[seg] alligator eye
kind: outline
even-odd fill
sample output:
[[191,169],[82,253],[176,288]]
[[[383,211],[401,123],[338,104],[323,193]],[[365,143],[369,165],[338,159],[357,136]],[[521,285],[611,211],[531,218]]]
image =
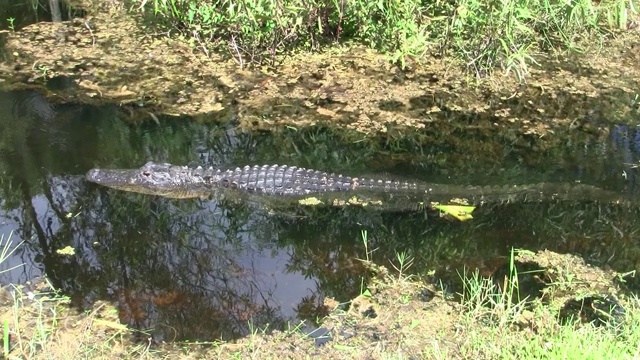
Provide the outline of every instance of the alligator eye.
[[147,171],[143,171],[142,174],[143,175],[146,177],[149,177],[151,174],[151,172]]

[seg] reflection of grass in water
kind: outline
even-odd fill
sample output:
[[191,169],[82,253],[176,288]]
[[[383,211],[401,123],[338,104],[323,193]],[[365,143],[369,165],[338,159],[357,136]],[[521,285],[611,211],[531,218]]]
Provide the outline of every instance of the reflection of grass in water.
[[[149,342],[136,344],[129,341],[132,331],[118,322],[116,310],[104,304],[97,304],[92,311],[76,314],[68,308],[69,298],[47,290],[31,293],[18,286],[12,289],[10,305],[2,308],[5,358],[47,359],[52,358],[137,358],[144,359],[193,356],[232,358],[274,358],[278,355],[287,356],[295,353],[303,359],[309,354],[343,358],[375,353],[378,358],[403,359],[408,357],[407,346],[419,350],[424,358],[449,359],[477,358],[534,359],[637,358],[640,354],[637,345],[640,341],[640,303],[636,298],[626,302],[628,318],[622,325],[607,324],[597,327],[590,324],[558,324],[556,312],[540,301],[520,298],[515,252],[511,253],[509,273],[499,287],[494,281],[477,275],[463,276],[464,290],[462,306],[456,307],[434,292],[431,300],[419,300],[416,295],[426,284],[407,272],[414,262],[410,252],[398,252],[392,264],[395,274],[371,262],[372,245],[366,231],[360,234],[364,247],[364,260],[377,275],[374,283],[364,284],[358,297],[361,305],[372,304],[367,316],[351,310],[331,316],[347,324],[346,331],[353,331],[353,338],[339,335],[340,326],[329,333],[329,344],[315,348],[313,339],[304,334],[302,324],[294,324],[282,333],[269,334],[267,329],[252,328],[251,335],[235,344],[190,342],[151,351]],[[385,335],[385,346],[372,348],[369,337],[372,328],[380,329]],[[441,323],[433,320],[437,318],[447,318]],[[423,335],[424,329],[432,329],[431,333]],[[551,282],[550,287],[560,286]]]

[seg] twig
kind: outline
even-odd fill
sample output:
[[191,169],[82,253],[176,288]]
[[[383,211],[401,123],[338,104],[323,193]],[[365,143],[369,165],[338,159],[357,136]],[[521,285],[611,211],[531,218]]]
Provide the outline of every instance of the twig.
[[84,24],[85,26],[89,31],[92,38],[92,46],[95,46],[96,42],[96,40],[91,28],[89,25],[87,21],[85,21]]
[[203,50],[203,51],[208,58],[210,58],[210,55],[208,50],[205,45],[200,38],[200,37],[197,31],[193,29],[192,33],[194,37],[198,42],[202,48]]
[[243,61],[242,56],[240,52],[234,36],[233,34],[231,38],[231,43],[232,49],[236,52],[239,63],[241,69],[243,69]]

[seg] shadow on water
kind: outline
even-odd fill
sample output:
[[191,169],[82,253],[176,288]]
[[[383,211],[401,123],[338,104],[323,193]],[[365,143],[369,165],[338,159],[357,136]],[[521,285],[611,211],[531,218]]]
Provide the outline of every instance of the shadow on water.
[[[272,132],[248,132],[235,127],[232,122],[204,123],[165,117],[133,125],[118,106],[53,105],[35,91],[0,93],[0,185],[2,214],[0,232],[25,242],[2,267],[11,270],[0,275],[2,283],[20,283],[45,275],[81,308],[87,308],[97,300],[108,299],[117,305],[122,322],[144,329],[151,328],[157,340],[234,338],[247,334],[252,326],[276,328],[295,318],[313,320],[326,313],[322,299],[328,295],[344,301],[358,294],[367,272],[357,259],[367,258],[367,248],[373,260],[385,266],[396,260],[395,253],[406,252],[414,258],[413,273],[423,274],[432,269],[474,267],[491,274],[512,248],[543,249],[579,254],[591,263],[624,271],[639,269],[640,253],[638,207],[584,202],[515,203],[480,206],[471,222],[459,223],[428,218],[422,213],[377,212],[359,208],[308,208],[289,214],[273,214],[259,207],[236,205],[214,200],[174,200],[115,191],[84,182],[83,174],[92,167],[137,167],[149,160],[228,167],[248,164],[283,163],[357,175],[384,174],[437,182],[494,184],[531,183],[542,181],[580,181],[620,192],[632,200],[638,195],[635,164],[640,160],[640,132],[634,127],[616,126],[606,135],[577,133],[556,135],[566,137],[562,147],[537,151],[513,145],[513,134],[505,136],[496,129],[470,129],[453,121],[403,136],[366,136],[328,128],[283,129]],[[76,250],[70,257],[57,252],[69,246]],[[368,248],[362,243],[362,230],[367,230]],[[489,140],[493,150],[488,154],[477,149],[486,148]],[[451,146],[451,134],[457,135],[456,146]]]
[[9,29],[18,30],[28,25],[40,22],[63,21],[78,17],[82,17],[85,15],[83,10],[77,10],[73,8],[64,0],[47,1],[29,0],[15,1],[17,0],[0,0],[0,30],[5,30]]

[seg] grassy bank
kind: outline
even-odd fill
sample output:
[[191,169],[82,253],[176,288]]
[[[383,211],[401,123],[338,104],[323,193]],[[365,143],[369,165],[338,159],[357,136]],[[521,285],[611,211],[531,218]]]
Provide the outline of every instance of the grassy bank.
[[614,0],[596,1],[588,0],[566,1],[535,0],[493,1],[463,0],[455,1],[383,0],[374,2],[357,0],[308,1],[292,0],[220,1],[134,0],[134,8],[153,16],[153,20],[175,34],[176,30],[203,51],[223,51],[234,57],[241,65],[272,59],[277,55],[300,49],[310,50],[338,43],[354,43],[363,44],[387,54],[392,61],[405,65],[408,60],[424,60],[431,56],[452,56],[458,59],[473,72],[481,75],[496,69],[511,71],[522,77],[541,51],[573,49],[579,51],[590,45],[597,45],[605,35],[634,26],[632,19],[637,13],[638,0]]
[[[372,295],[366,294],[353,301],[359,303],[375,303],[381,319],[368,319],[353,311],[338,313],[326,321],[343,328],[374,329],[383,334],[389,326],[398,334],[391,339],[372,341],[370,333],[356,331],[356,335],[346,340],[339,337],[319,347],[314,346],[314,340],[294,330],[267,335],[257,330],[251,335],[235,344],[211,343],[151,344],[132,338],[143,339],[141,334],[118,323],[115,309],[104,303],[96,304],[94,310],[79,314],[68,306],[68,297],[40,294],[34,299],[17,289],[12,289],[13,305],[3,304],[1,310],[4,323],[4,354],[6,359],[110,359],[115,358],[138,359],[191,358],[261,359],[278,358],[304,359],[314,355],[324,358],[361,358],[372,354],[373,358],[396,359],[418,358],[431,359],[637,359],[640,354],[640,307],[636,300],[627,309],[628,317],[624,325],[597,326],[589,324],[579,326],[575,324],[558,325],[553,313],[546,307],[537,307],[531,311],[525,311],[523,306],[497,301],[492,309],[479,302],[464,302],[459,306],[436,301],[428,306],[411,299],[412,295],[424,285],[406,278],[391,280]],[[484,301],[496,300],[495,288],[487,287],[488,281],[470,282],[483,296]],[[396,319],[388,319],[385,313],[390,308],[400,309]],[[420,307],[430,307],[433,313],[426,315]],[[523,327],[525,316],[528,325]]]
[[[288,331],[268,333],[257,329],[249,336],[234,343],[209,342],[153,343],[149,335],[120,324],[117,309],[105,302],[94,303],[92,311],[79,312],[70,307],[68,298],[57,293],[45,282],[29,289],[23,286],[5,286],[0,293],[0,319],[3,325],[3,356],[7,359],[107,359],[116,358],[135,359],[194,358],[255,359],[306,359],[310,357],[345,359],[359,358],[396,359],[420,358],[429,359],[637,359],[640,355],[640,303],[637,298],[623,296],[615,305],[620,311],[614,315],[611,309],[585,304],[587,297],[598,293],[598,289],[615,292],[610,272],[591,267],[578,258],[546,251],[538,253],[522,252],[518,260],[529,263],[536,258],[542,269],[533,276],[547,279],[544,300],[521,297],[521,280],[525,274],[518,272],[516,257],[512,257],[507,276],[498,280],[478,276],[475,271],[460,277],[462,288],[454,302],[450,292],[444,291],[406,274],[412,263],[411,259],[399,253],[393,272],[364,260],[375,276],[362,290],[362,294],[345,305],[329,299],[324,303],[336,308],[322,323],[322,330],[331,335],[331,339],[312,338],[293,326]],[[567,298],[576,299],[583,304],[574,316],[562,318],[560,309]],[[597,319],[585,321],[587,312],[594,308]]]

